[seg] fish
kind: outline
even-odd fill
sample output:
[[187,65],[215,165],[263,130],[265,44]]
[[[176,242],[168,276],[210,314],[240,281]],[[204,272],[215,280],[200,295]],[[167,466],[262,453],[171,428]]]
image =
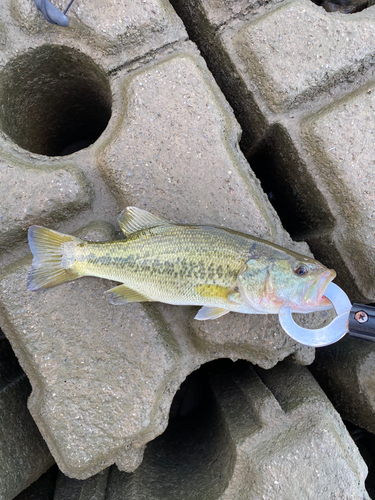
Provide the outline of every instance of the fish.
[[104,292],[110,303],[116,305],[137,302],[160,302],[176,305],[202,306],[194,318],[198,320],[216,319],[230,312],[250,314],[277,314],[282,306],[290,307],[292,312],[305,313],[329,309],[333,305],[323,293],[337,274],[312,258],[297,253],[266,240],[230,229],[216,226],[192,225],[171,222],[138,207],[127,207],[119,216],[118,223],[126,238],[117,241],[99,242],[90,242],[40,226],[30,226],[28,233],[28,241],[33,257],[32,264],[27,276],[27,288],[31,291],[40,291],[85,276],[94,276],[122,283]]

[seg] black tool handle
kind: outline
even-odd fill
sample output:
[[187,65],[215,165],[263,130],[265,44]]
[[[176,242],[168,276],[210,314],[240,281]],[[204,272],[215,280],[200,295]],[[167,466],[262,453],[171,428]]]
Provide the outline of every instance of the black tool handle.
[[353,304],[349,314],[349,336],[352,337],[375,342],[375,307],[370,306],[361,304]]

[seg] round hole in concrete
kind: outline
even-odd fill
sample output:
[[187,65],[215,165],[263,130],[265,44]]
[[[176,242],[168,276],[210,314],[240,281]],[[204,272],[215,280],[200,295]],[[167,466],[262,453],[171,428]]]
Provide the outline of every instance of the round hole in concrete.
[[116,468],[112,469],[109,481],[108,498],[124,498],[124,492],[129,490],[130,481],[132,490],[137,498],[159,500],[171,499],[176,500],[213,500],[222,497],[233,474],[236,454],[235,445],[222,411],[210,383],[210,378],[223,370],[231,370],[234,363],[226,359],[221,359],[206,364],[188,376],[181,386],[173,401],[170,413],[169,424],[165,432],[147,445],[143,462],[133,474],[120,473]]
[[77,50],[64,46],[44,45],[15,58],[6,65],[0,75],[0,127],[18,145],[31,152],[51,156],[67,155],[84,148],[96,141],[106,127],[111,116],[111,108],[112,100],[109,82],[103,70],[89,57]]
[[345,14],[350,14],[359,12],[369,7],[371,3],[367,0],[312,0],[312,2],[319,6],[321,6],[328,12],[337,12]]

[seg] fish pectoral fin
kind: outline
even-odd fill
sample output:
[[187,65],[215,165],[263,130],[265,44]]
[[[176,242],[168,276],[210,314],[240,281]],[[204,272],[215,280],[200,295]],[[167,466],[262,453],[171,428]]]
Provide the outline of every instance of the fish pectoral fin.
[[175,224],[164,219],[154,215],[149,212],[139,208],[135,207],[127,207],[123,211],[118,218],[118,222],[122,231],[126,236],[144,229],[159,226],[163,226],[173,224]]
[[154,300],[130,288],[125,285],[120,285],[115,287],[104,292],[108,299],[110,303],[116,305],[129,303],[136,302],[149,302]]
[[202,321],[205,320],[218,318],[230,312],[229,310],[223,308],[212,306],[203,306],[199,311],[195,317],[194,319]]

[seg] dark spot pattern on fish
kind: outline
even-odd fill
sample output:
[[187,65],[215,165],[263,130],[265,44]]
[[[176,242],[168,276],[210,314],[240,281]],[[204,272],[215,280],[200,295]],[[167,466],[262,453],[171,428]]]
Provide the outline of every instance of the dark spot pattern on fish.
[[220,278],[222,278],[223,274],[223,269],[221,265],[219,265],[218,267],[217,265],[216,272],[217,276]]
[[[97,265],[107,273],[120,281],[129,273],[134,275],[135,279],[145,279],[147,275],[152,281],[156,281],[158,277],[163,278],[165,283],[178,283],[179,287],[189,285],[189,280],[221,286],[231,286],[236,282],[242,263],[239,259],[239,266],[233,265],[232,255],[228,255],[227,261],[223,260],[219,263],[212,259],[204,260],[198,252],[192,252],[190,256],[177,255],[170,249],[168,240],[165,245],[167,255],[162,256],[156,254],[160,253],[162,255],[162,251],[157,247],[151,252],[144,244],[134,252],[127,254],[127,245],[123,243],[111,244],[105,249],[106,244],[95,245],[83,252],[80,257],[80,261],[86,262],[90,267]],[[214,242],[215,247],[222,248],[223,245]],[[245,250],[243,258],[245,258],[250,245]],[[212,250],[210,244],[207,252]],[[114,271],[111,269],[118,269],[118,272]]]
[[213,280],[215,276],[215,272],[214,265],[213,263],[210,263],[207,269],[207,279],[209,280]]
[[238,274],[238,270],[234,269],[228,264],[227,263],[226,269],[224,275],[225,280],[229,280],[230,281],[235,280],[233,281],[237,280]]
[[97,256],[94,252],[90,252],[87,256],[83,256],[79,259],[82,263],[83,260],[89,264],[96,264],[107,265],[112,263],[112,258],[110,253],[106,253],[105,255]]

